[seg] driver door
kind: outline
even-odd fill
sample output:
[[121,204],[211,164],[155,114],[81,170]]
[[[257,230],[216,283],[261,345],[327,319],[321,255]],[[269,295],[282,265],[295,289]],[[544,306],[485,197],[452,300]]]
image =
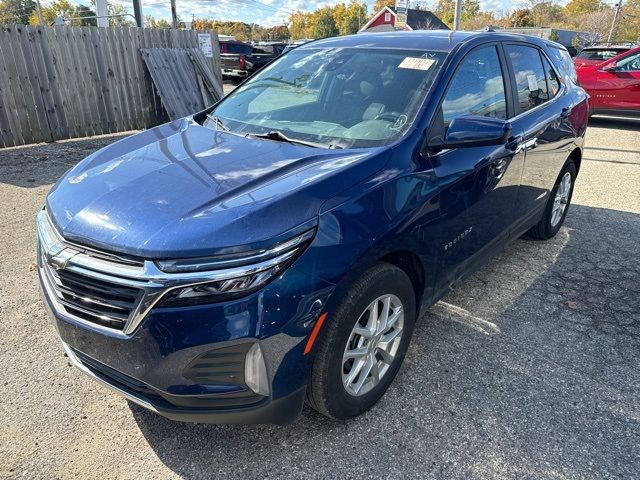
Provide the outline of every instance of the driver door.
[[[442,219],[441,246],[438,277],[450,284],[454,282],[476,261],[480,262],[492,251],[492,247],[500,247],[507,239],[510,225],[518,219],[518,192],[524,164],[524,152],[521,145],[523,133],[513,130],[507,144],[484,146],[469,146],[442,150],[429,156],[440,185],[444,185],[441,191],[440,202]],[[429,132],[429,138],[440,137],[444,139],[449,125],[454,118],[469,115],[479,115],[507,120],[512,116],[511,90],[503,53],[497,43],[478,47],[467,54],[457,67],[441,103],[439,114]]]
[[610,65],[611,69],[606,68],[608,65],[599,70],[597,80],[597,88],[595,95],[600,96],[608,109],[615,110],[629,110],[640,111],[640,50],[618,59]]

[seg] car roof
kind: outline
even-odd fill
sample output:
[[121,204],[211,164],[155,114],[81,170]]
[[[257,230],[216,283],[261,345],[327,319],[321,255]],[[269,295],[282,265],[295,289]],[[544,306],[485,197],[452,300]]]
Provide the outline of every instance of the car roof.
[[557,48],[565,49],[565,47],[559,44],[528,35],[509,33],[498,31],[480,31],[415,30],[417,31],[410,31],[363,33],[346,36],[328,38],[307,43],[297,48],[304,49],[309,49],[321,47],[361,47],[384,48],[428,49],[430,50],[448,52],[461,43],[491,41],[524,41],[539,46],[552,45]]

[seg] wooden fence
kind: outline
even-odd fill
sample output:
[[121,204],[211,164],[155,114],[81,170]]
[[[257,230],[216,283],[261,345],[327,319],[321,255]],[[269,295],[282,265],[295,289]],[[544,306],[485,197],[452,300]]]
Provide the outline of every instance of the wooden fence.
[[116,28],[6,25],[0,27],[0,147],[4,147],[147,128],[165,121],[167,117],[140,53],[140,48],[199,48],[198,33],[211,35],[212,52],[211,67],[221,82],[220,60],[217,34],[213,31],[201,32],[182,30],[136,28]]

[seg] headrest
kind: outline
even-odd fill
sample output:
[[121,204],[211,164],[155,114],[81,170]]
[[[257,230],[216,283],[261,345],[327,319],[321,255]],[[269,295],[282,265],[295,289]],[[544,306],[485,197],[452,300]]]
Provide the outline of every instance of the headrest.
[[361,81],[360,84],[360,90],[363,96],[367,97],[372,95],[373,94],[375,89],[373,84],[367,81]]

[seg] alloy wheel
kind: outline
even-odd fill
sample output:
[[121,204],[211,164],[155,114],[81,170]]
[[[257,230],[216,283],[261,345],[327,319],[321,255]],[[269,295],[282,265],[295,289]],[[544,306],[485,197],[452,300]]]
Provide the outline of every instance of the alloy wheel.
[[350,395],[359,396],[366,394],[378,385],[393,363],[402,339],[404,320],[404,311],[401,301],[395,295],[387,294],[379,297],[370,303],[358,319],[353,328],[343,354],[342,371],[342,379],[344,388]]
[[571,189],[571,174],[567,171],[563,176],[558,186],[554,200],[552,209],[551,226],[554,227],[560,222],[567,207],[569,201],[569,197]]

